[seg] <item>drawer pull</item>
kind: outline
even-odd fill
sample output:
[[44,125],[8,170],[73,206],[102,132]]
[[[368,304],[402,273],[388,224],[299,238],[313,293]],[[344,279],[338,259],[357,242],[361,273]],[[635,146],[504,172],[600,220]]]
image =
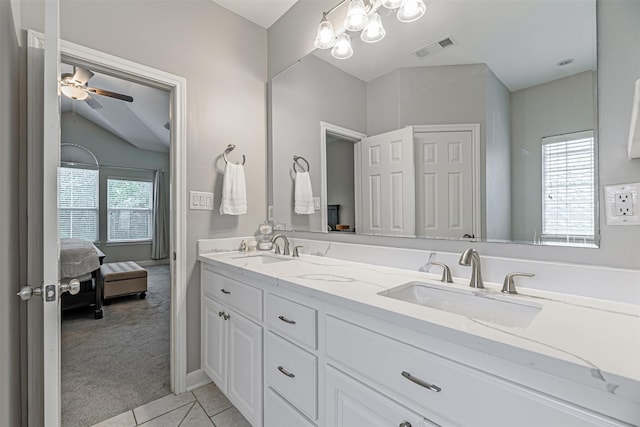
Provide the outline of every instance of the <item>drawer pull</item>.
[[218,312],[219,317],[222,317],[225,313],[223,311],[219,311],[221,312]]
[[281,315],[281,316],[277,317],[282,321],[289,324],[296,324],[296,321],[292,320],[290,320]]
[[225,294],[231,294],[231,291],[229,291],[223,288],[222,290],[221,288],[221,292],[223,292]]
[[283,374],[290,378],[294,378],[295,376],[296,375],[290,372],[289,372],[281,366],[278,366],[277,369]]
[[412,427],[411,423],[407,421],[406,422],[402,422],[399,426],[400,427]]
[[441,388],[433,384],[428,383],[421,380],[412,376],[411,375],[410,373],[406,371],[402,371],[402,376],[416,384],[435,392],[440,392]]
[[228,320],[230,317],[230,315],[229,314],[225,314],[223,315],[224,319],[224,320]]

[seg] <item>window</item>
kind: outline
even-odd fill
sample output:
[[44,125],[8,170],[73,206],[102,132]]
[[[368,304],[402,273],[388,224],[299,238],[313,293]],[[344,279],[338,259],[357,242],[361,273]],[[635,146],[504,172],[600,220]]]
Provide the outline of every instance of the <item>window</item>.
[[549,240],[560,239],[575,239],[589,241],[594,241],[595,217],[595,153],[593,131],[587,131],[576,133],[542,138],[543,176],[543,226],[542,231],[543,237]]
[[149,181],[144,181],[108,178],[107,182],[108,242],[146,241],[151,239],[152,221],[152,198],[153,184]]
[[98,240],[98,170],[62,167],[59,172],[58,191],[59,223],[59,238],[79,238],[94,242]]

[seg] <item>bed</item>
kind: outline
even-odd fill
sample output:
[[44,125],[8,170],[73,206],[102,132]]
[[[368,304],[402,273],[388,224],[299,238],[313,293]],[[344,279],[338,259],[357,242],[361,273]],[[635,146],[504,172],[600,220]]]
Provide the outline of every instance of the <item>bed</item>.
[[94,306],[94,318],[99,319],[103,317],[101,298],[101,290],[99,284],[100,267],[105,256],[92,242],[80,239],[69,238],[67,239],[60,239],[60,263],[59,274],[61,282],[67,282],[72,279],[77,278],[81,281],[80,293],[73,295],[66,293],[61,296],[62,310],[66,310],[79,307]]

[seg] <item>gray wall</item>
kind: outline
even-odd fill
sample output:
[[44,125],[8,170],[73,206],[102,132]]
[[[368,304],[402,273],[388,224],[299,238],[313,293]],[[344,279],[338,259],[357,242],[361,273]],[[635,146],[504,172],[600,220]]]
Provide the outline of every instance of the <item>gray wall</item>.
[[[640,2],[633,0],[609,0],[598,2],[598,64],[599,172],[600,186],[617,183],[640,182],[640,160],[627,160],[626,153],[634,83],[640,74],[640,26],[636,25],[640,17]],[[606,226],[601,220],[601,244],[599,249],[552,247],[490,243],[473,243],[483,253],[493,255],[636,268],[640,267],[640,261],[637,254],[637,242],[640,238],[640,226],[622,227]],[[278,53],[269,56],[269,76],[273,76],[313,50],[314,32],[323,10],[330,8],[323,2],[304,1],[293,6],[288,13],[269,29],[269,51]],[[403,239],[397,238],[369,238],[360,236],[338,235],[325,236],[318,234],[301,233],[300,237],[324,239],[337,239],[391,246],[430,249],[457,252],[467,248],[469,243],[437,240]],[[602,217],[604,210],[601,202],[600,211]]]
[[[266,213],[266,115],[267,46],[266,30],[218,6],[210,0],[174,1],[88,1],[61,0],[61,38],[183,77],[187,78],[187,190],[215,191],[215,211],[187,211],[187,254],[177,254],[187,259],[187,320],[188,372],[200,369],[200,270],[196,260],[196,240],[200,238],[228,237],[254,234],[258,224],[264,221]],[[248,213],[241,216],[221,216],[217,212],[220,202],[223,150],[230,142],[237,145],[235,153],[247,155],[246,170]],[[33,28],[42,32],[42,11],[40,3],[22,2],[22,29]]]
[[272,127],[273,139],[279,141],[272,158],[273,178],[279,190],[274,196],[274,221],[287,223],[287,229],[304,230],[319,230],[327,228],[321,222],[320,210],[311,215],[297,215],[293,213],[293,195],[294,187],[292,163],[293,154],[303,156],[309,161],[313,193],[315,197],[320,197],[320,122],[322,121],[363,133],[365,129],[365,108],[366,90],[364,82],[311,55],[280,76],[272,84],[272,91],[277,94],[277,102],[272,112],[272,121],[279,125]]
[[338,138],[332,138],[327,140],[327,204],[336,204],[340,205],[339,212],[339,224],[350,225],[352,231],[355,224],[355,206],[354,159],[354,142]]
[[16,294],[21,285],[20,268],[20,245],[19,225],[21,221],[19,211],[20,107],[18,80],[20,71],[19,46],[12,14],[12,4],[7,1],[0,1],[0,94],[0,170],[0,352],[0,426],[19,426],[21,418],[21,401],[20,378],[21,367],[20,354],[20,304]]
[[593,80],[595,76],[593,72],[589,71],[514,92],[511,97],[512,139],[512,204],[513,217],[512,234],[514,240],[532,242],[535,235],[540,237],[542,226],[542,173],[541,169],[542,159],[541,139],[544,137],[594,129],[594,99]]
[[133,168],[148,169],[139,171],[101,166],[99,176],[99,239],[98,246],[106,255],[105,262],[132,261],[145,261],[151,259],[151,242],[127,244],[123,243],[107,243],[107,179],[111,177],[140,179],[153,181],[155,168],[165,170],[167,184],[170,171],[169,154],[138,149],[126,141],[98,126],[81,116],[70,112],[66,112],[62,114],[61,129],[61,139],[63,143],[71,143],[83,146],[95,155],[100,165],[119,166]]
[[511,153],[510,92],[491,70],[487,68],[486,76],[485,113],[485,159],[484,163],[485,177],[484,220],[486,228],[484,238],[491,240],[511,240],[511,224],[512,220],[511,203]]

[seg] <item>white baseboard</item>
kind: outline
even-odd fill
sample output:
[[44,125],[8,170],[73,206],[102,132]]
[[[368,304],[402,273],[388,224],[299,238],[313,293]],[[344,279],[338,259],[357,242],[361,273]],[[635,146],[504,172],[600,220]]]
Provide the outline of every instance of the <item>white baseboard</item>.
[[186,377],[186,385],[187,391],[191,391],[195,389],[205,385],[211,382],[211,379],[206,375],[202,369],[201,369],[188,373]]
[[167,258],[159,260],[143,260],[135,261],[136,263],[142,267],[152,266],[159,265],[169,265],[171,261]]

